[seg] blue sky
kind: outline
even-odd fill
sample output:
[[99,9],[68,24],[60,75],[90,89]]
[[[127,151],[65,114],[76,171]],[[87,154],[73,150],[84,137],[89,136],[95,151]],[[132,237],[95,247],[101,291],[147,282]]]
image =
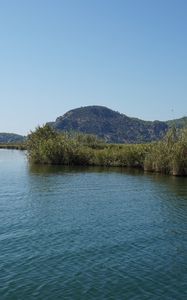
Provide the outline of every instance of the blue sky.
[[69,110],[77,107],[89,105],[103,105],[128,115],[148,120],[164,120],[181,117],[187,114],[187,0],[181,0],[31,0],[0,0],[0,132],[13,132],[25,134],[34,129],[37,125],[41,125],[48,121],[52,121]]

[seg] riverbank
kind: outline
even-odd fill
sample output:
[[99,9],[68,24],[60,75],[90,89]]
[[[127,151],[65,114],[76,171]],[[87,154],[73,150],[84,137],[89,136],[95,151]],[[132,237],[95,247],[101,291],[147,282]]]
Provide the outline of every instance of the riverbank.
[[0,149],[12,149],[15,150],[13,149],[18,150],[26,150],[27,148],[26,144],[0,144]]
[[156,142],[149,144],[108,144],[96,138],[95,136],[83,134],[58,133],[48,126],[38,127],[38,128],[28,136],[27,147],[29,163],[40,164],[73,165],[99,166],[116,167],[134,167],[143,169],[146,171],[156,172],[178,176],[187,176],[187,129],[184,129],[178,132],[174,129],[169,131],[162,141]]

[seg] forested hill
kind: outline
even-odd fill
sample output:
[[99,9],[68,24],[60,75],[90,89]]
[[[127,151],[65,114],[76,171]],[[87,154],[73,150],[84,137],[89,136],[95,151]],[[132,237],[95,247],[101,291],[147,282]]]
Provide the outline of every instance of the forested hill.
[[58,117],[55,122],[47,123],[59,131],[73,131],[97,135],[98,137],[102,138],[106,141],[112,143],[137,143],[155,141],[161,139],[165,134],[169,128],[173,123],[180,127],[187,123],[187,118],[183,118],[178,120],[174,120],[165,122],[157,121],[146,121],[136,118],[132,118],[103,106],[88,106],[71,110],[66,113],[62,116]]
[[0,143],[3,144],[18,143],[23,142],[25,138],[24,136],[12,133],[0,133]]

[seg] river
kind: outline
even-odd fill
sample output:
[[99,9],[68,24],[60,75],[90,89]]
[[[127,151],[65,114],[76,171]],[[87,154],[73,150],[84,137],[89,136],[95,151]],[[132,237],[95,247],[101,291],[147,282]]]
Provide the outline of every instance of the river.
[[25,152],[16,150],[0,150],[0,300],[24,299],[50,300],[61,299],[99,300],[110,299],[118,300],[129,299],[169,299],[187,299],[187,178],[180,178],[155,174],[145,174],[141,171],[116,168],[71,168],[60,166],[38,166],[32,167],[28,165]]

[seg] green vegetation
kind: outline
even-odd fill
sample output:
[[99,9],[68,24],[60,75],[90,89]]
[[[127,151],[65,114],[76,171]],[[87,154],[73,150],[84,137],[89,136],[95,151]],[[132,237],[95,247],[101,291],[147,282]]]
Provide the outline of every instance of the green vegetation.
[[111,166],[143,167],[143,163],[145,158],[145,155],[150,147],[150,145],[134,145],[107,144],[92,135],[88,135],[77,133],[72,134],[68,133],[58,133],[46,124],[45,126],[36,128],[36,131],[31,133],[28,137],[27,145],[29,161],[33,163],[52,164],[77,165]]
[[27,146],[26,148],[26,143],[22,142],[24,143],[15,143],[1,144],[0,142],[0,149],[11,149],[22,150],[26,150]]
[[175,128],[171,128],[168,132],[163,140],[154,144],[150,152],[146,155],[144,163],[144,169],[149,171],[153,171],[167,174],[178,175],[187,175],[187,128],[181,130],[177,132]]
[[183,129],[178,132],[174,128],[170,130],[162,141],[157,142],[150,144],[107,144],[92,135],[89,135],[77,133],[58,133],[48,125],[44,125],[43,127],[39,127],[28,136],[27,145],[29,162],[37,164],[52,164],[75,165],[109,166],[132,167],[136,167],[141,168],[147,171],[157,172],[176,175],[187,175],[187,129]]

